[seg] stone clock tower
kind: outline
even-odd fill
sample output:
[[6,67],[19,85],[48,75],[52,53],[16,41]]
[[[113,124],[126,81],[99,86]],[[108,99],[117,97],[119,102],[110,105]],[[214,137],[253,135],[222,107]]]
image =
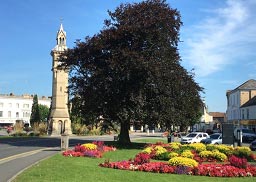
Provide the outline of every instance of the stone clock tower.
[[53,75],[52,80],[52,101],[49,121],[48,126],[48,134],[51,135],[72,134],[70,116],[69,118],[68,105],[68,92],[67,88],[68,84],[68,74],[69,70],[61,67],[58,67],[59,64],[58,60],[60,55],[67,49],[66,42],[66,33],[63,28],[63,25],[61,24],[56,36],[57,45],[53,48],[51,52],[52,60],[52,71]]

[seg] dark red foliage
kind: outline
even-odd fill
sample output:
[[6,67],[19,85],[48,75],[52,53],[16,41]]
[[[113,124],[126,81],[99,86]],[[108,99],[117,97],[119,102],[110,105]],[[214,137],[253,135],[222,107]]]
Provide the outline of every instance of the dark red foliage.
[[80,144],[78,144],[74,147],[74,151],[77,152],[82,152],[86,151],[86,148]]
[[150,155],[145,153],[139,153],[135,156],[134,161],[134,165],[140,165],[145,163],[149,163],[150,161]]
[[236,155],[231,155],[229,158],[230,165],[240,168],[246,169],[248,165],[247,160],[246,158],[241,158],[234,156]]

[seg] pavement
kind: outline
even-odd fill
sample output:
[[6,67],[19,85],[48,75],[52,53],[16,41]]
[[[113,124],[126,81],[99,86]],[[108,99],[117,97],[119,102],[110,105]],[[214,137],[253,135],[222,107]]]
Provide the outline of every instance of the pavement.
[[60,150],[59,148],[47,148],[45,149],[41,149],[34,151],[24,153],[13,156],[6,158],[0,160],[0,181],[3,182],[9,182],[13,181],[16,177],[18,175],[24,171],[25,170],[34,165],[35,165],[41,161],[48,158],[57,153],[61,151]]

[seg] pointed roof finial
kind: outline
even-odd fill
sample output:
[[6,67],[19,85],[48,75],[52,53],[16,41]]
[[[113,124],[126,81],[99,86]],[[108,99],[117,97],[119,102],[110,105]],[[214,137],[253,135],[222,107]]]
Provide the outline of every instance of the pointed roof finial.
[[60,30],[63,30],[63,24],[62,26],[63,18],[61,16],[60,21],[61,25],[60,26]]

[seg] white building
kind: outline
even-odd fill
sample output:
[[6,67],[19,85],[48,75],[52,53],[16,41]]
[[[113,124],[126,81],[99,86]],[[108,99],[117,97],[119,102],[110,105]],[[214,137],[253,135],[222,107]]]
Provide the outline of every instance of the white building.
[[255,99],[256,95],[256,80],[252,79],[247,81],[233,90],[228,90],[226,94],[227,98],[227,109],[226,113],[227,117],[227,121],[234,124],[236,126],[241,126],[246,128],[253,129],[255,130],[256,126],[256,103]]
[[[16,96],[12,94],[0,94],[0,126],[13,125],[18,121],[22,121],[25,123],[30,123],[30,117],[32,108],[33,100],[33,95],[26,95]],[[46,97],[38,97],[38,103],[42,105],[47,105],[45,106],[50,107],[51,101],[52,100]]]

